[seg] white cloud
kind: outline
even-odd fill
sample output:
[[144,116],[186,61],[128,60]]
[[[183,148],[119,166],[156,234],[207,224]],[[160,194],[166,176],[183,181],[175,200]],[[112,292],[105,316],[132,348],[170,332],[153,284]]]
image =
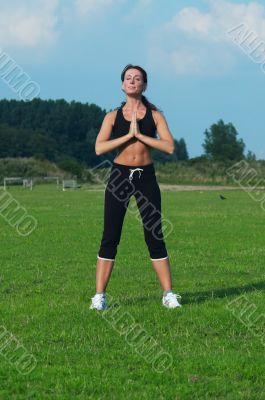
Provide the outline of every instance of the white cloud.
[[0,42],[2,47],[19,47],[23,46],[32,48],[41,45],[44,47],[48,46],[54,43],[57,35],[56,30],[57,18],[55,13],[58,4],[58,0],[38,0],[36,1],[32,1],[22,4],[18,1],[2,4],[0,6],[1,23],[0,28]]
[[193,7],[187,7],[183,9],[177,14],[173,17],[172,21],[168,23],[167,28],[172,30],[176,29],[184,32],[188,32],[194,34],[207,34],[209,31],[213,22],[210,14],[203,14],[197,9]]
[[142,19],[144,17],[151,11],[152,7],[153,0],[137,0],[139,1],[134,1],[133,6],[124,18],[124,20],[129,22],[135,20],[139,20],[142,22],[141,18]]
[[118,2],[114,0],[74,0],[74,6],[76,10],[77,15],[80,17],[90,17],[94,15],[99,12],[105,11],[110,7],[114,5]]
[[227,35],[228,30],[242,23],[246,25],[259,36],[260,40],[265,40],[265,7],[259,3],[255,2],[251,2],[247,4],[239,3],[238,4],[223,0],[216,1],[212,0],[208,0],[209,11],[203,12],[194,7],[186,7],[180,10],[173,18],[158,29],[152,32],[149,38],[150,42],[150,50],[149,54],[151,62],[163,69],[163,65],[166,73],[187,74],[219,74],[224,72],[236,64],[237,58],[241,54],[240,51],[233,43]]

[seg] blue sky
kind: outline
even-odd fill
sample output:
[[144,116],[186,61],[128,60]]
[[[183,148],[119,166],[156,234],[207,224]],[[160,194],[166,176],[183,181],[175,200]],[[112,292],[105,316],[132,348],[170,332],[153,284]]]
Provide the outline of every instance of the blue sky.
[[[232,122],[249,150],[253,151],[259,158],[265,158],[264,126],[265,74],[261,68],[262,62],[254,62],[250,55],[232,40],[227,31],[241,24],[245,24],[255,36],[257,44],[265,42],[265,6],[261,1],[187,0],[64,0],[11,0],[7,2],[0,0],[0,48],[12,58],[40,87],[40,97],[44,99],[56,99],[61,98],[97,104],[108,111],[118,105],[125,98],[121,89],[120,72],[127,63],[139,64],[147,70],[149,80],[146,96],[163,111],[174,138],[185,137],[190,157],[200,156],[203,151],[204,131],[221,118],[227,123]],[[0,98],[20,98],[0,79]]]

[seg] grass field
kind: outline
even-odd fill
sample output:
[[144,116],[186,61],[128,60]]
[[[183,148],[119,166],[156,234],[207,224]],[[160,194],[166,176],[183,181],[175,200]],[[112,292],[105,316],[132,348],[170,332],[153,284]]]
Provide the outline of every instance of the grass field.
[[[18,188],[11,188],[10,193],[38,222],[38,227],[31,235],[23,237],[1,217],[0,222],[1,258],[0,287],[0,399],[96,399],[178,400],[191,399],[265,399],[264,328],[265,249],[264,245],[265,211],[244,192],[232,191],[224,193],[228,200],[220,201],[219,192],[162,192],[163,216],[172,222],[174,229],[166,239],[171,265],[174,290],[182,295],[182,308],[170,310],[162,307],[160,287],[150,262],[141,224],[131,213],[127,213],[113,273],[108,288],[113,309],[104,315],[88,308],[95,291],[95,265],[103,227],[103,191],[57,191],[53,185],[36,187],[32,192]],[[123,314],[129,320],[137,323],[166,355],[168,362],[159,369],[154,360],[144,356],[140,344],[133,346],[125,332],[132,325],[124,320],[119,323],[118,316]],[[14,337],[36,361],[36,368],[24,375],[12,359],[12,347],[6,353],[1,332]]]

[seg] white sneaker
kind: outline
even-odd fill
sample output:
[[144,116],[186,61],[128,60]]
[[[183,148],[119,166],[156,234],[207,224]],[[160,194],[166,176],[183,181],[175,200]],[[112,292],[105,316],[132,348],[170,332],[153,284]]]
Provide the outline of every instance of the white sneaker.
[[181,298],[182,297],[178,294],[174,294],[173,292],[170,292],[165,295],[163,295],[162,302],[162,303],[165,307],[170,308],[182,307],[182,305],[178,302],[177,298]]
[[90,309],[104,310],[108,308],[108,306],[106,298],[106,294],[104,293],[102,294],[96,294],[92,299],[91,297],[92,302],[90,306]]

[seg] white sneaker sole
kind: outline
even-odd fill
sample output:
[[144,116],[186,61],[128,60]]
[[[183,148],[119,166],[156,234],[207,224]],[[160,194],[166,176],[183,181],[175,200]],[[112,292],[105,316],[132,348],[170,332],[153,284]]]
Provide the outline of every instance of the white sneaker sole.
[[163,306],[168,309],[173,309],[180,308],[183,306],[176,306],[172,307],[168,306]]
[[108,307],[107,305],[101,308],[98,308],[94,306],[93,305],[92,303],[89,308],[92,309],[98,310],[99,311],[103,311],[109,308]]
[[180,304],[175,306],[171,306],[165,303],[162,303],[163,306],[170,309],[176,308],[180,308],[183,306]]

